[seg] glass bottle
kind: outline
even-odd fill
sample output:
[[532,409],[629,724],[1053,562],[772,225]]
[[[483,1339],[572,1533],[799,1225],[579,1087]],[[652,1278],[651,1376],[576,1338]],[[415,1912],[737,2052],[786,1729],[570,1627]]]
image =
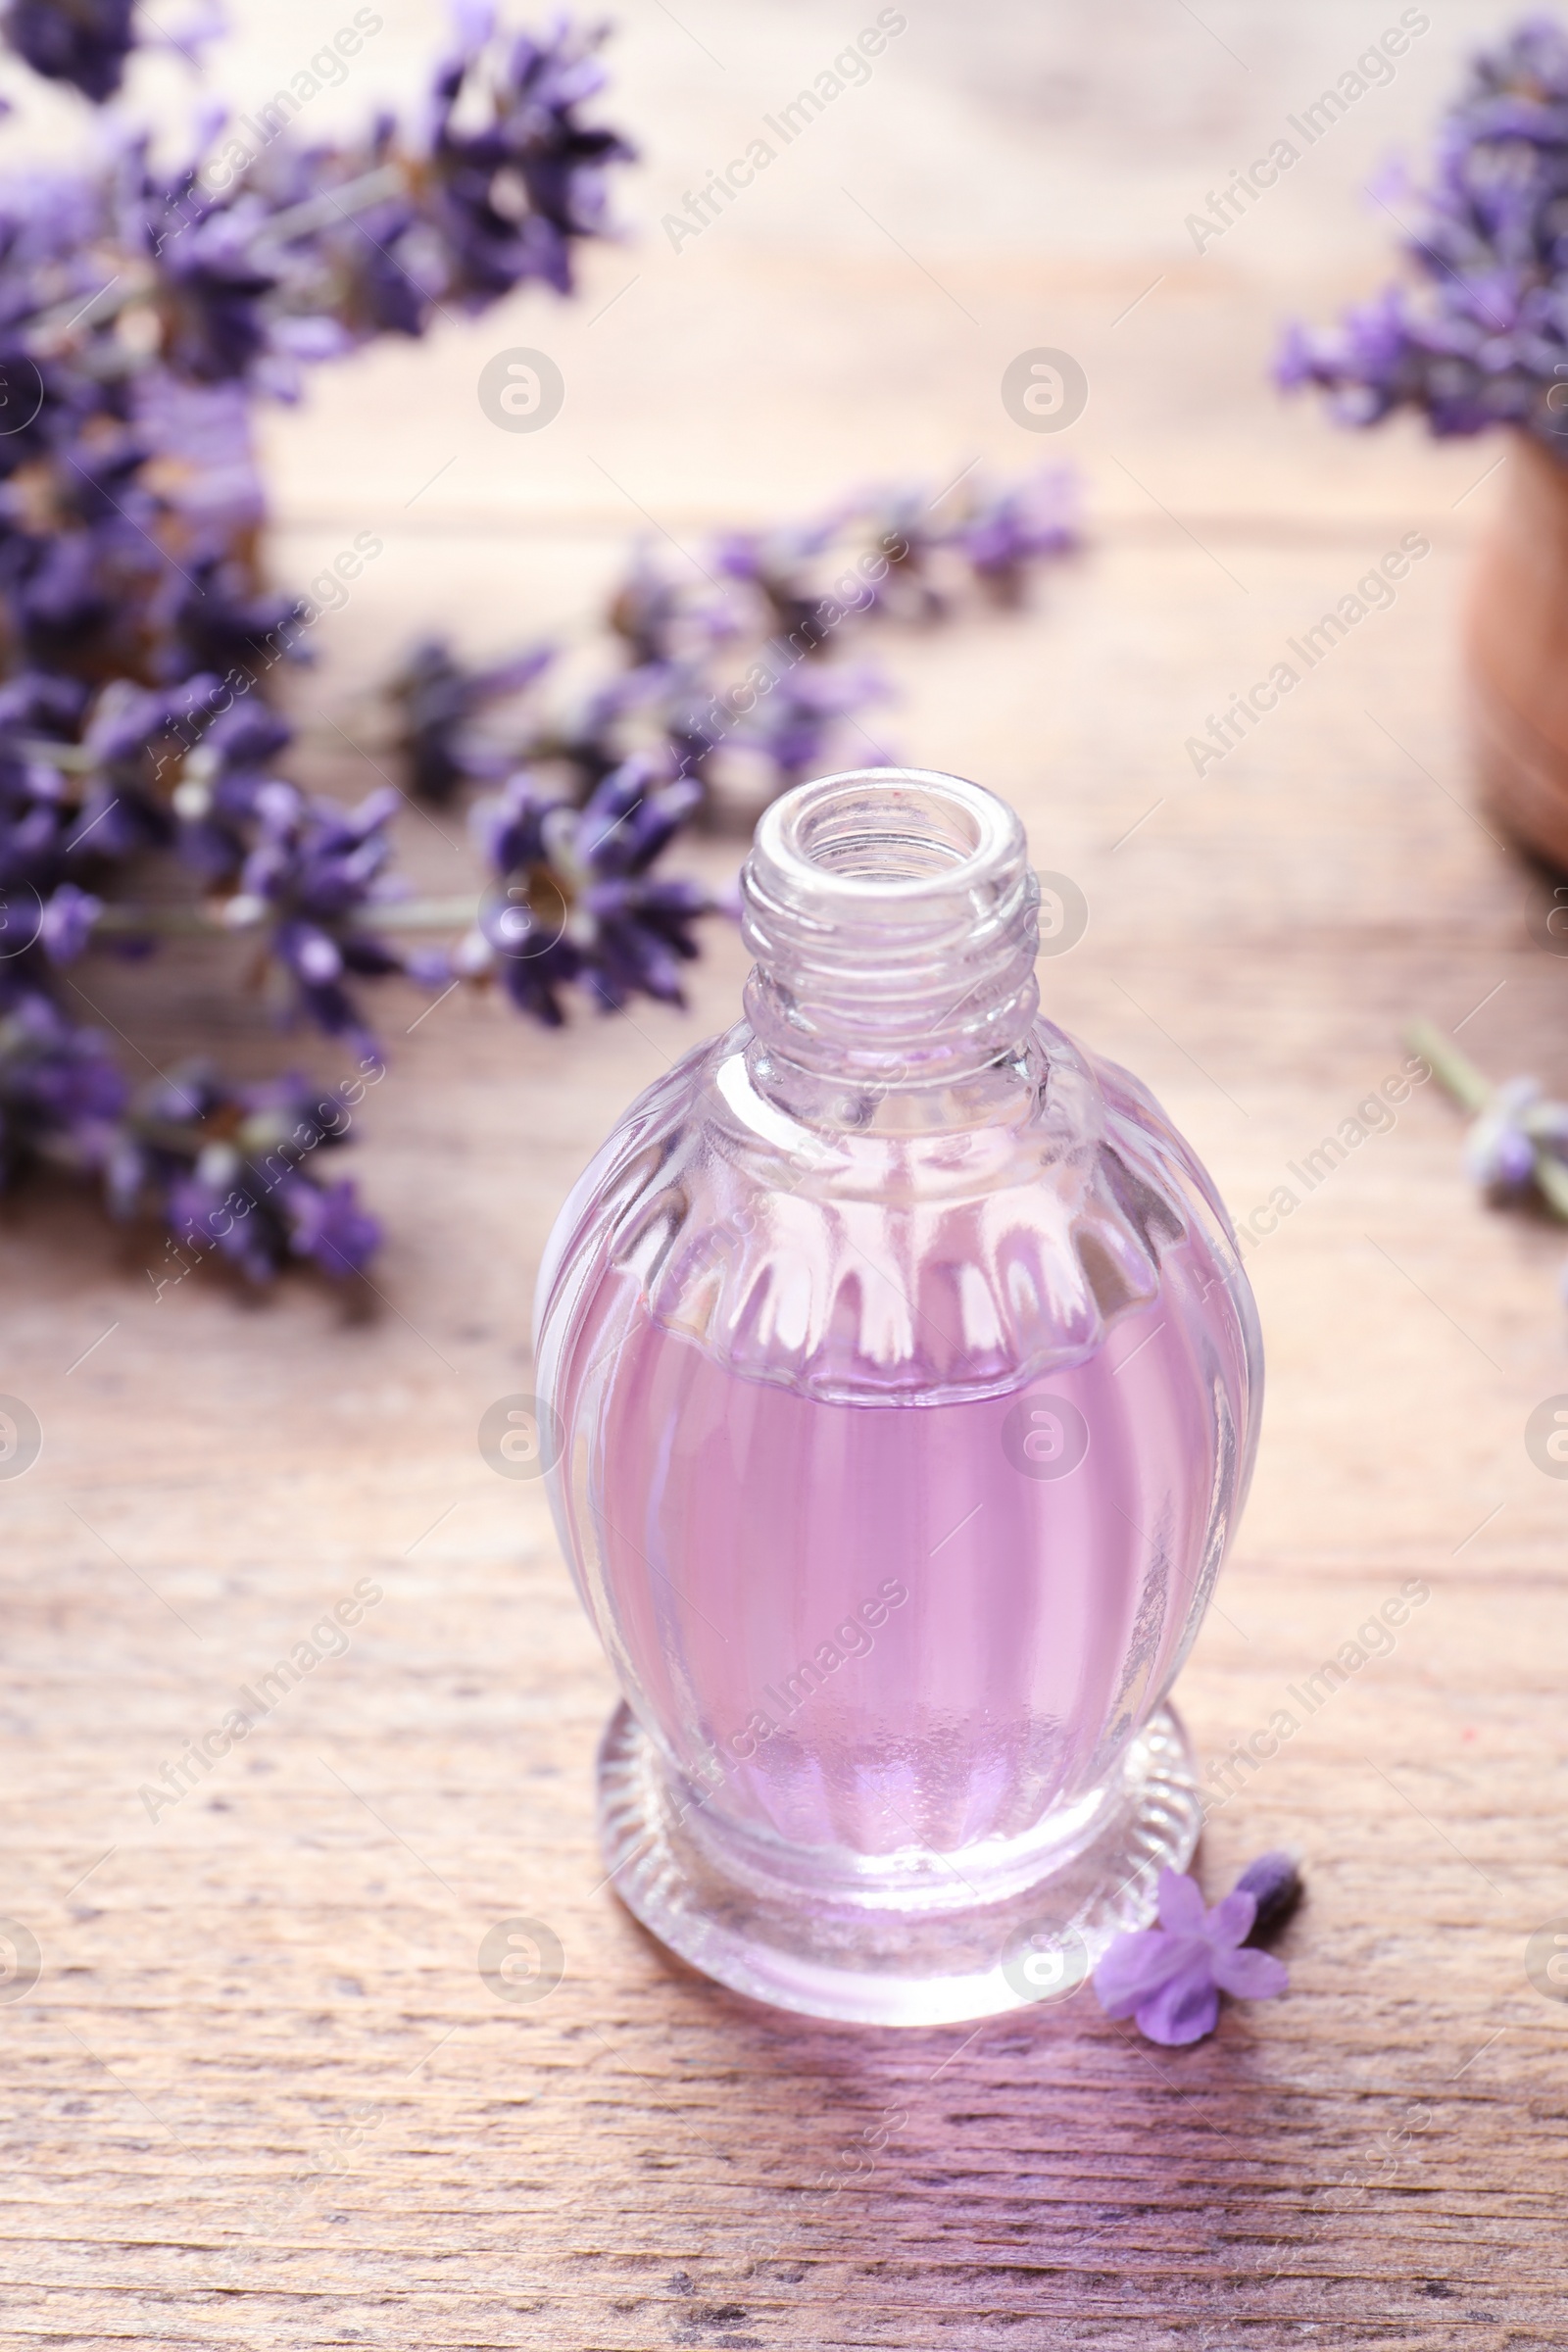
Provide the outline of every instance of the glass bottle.
[[564,1204],[540,1273],[539,1396],[560,1447],[549,1481],[563,1547],[625,1695],[600,1752],[601,1830],[613,1886],[635,1915],[694,1966],[754,1997],[817,2016],[912,2026],[978,2017],[1073,1990],[1114,1932],[1149,1923],[1160,1867],[1186,1867],[1201,1819],[1191,1749],[1164,1696],[1195,1637],[1246,1494],[1254,1449],[1262,1359],[1252,1298],[1213,1183],[1144,1086],[1038,1014],[1038,888],[1017,815],[985,789],[938,773],[878,769],[800,785],[764,812],[743,874],[743,936],[756,956],[740,1024],[692,1051],[631,1106]]

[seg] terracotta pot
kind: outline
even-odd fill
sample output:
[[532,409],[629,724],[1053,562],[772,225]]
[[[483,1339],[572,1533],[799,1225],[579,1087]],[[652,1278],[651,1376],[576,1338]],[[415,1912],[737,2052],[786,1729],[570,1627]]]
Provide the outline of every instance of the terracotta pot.
[[1568,873],[1568,466],[1520,433],[1508,455],[1504,503],[1473,574],[1467,628],[1467,656],[1471,728],[1483,797],[1488,808],[1519,845]]

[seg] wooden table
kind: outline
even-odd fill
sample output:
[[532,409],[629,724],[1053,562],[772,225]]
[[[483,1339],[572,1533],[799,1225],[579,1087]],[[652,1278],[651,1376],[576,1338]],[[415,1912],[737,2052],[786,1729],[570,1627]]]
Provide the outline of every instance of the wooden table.
[[[356,1171],[392,1237],[369,1289],[238,1298],[206,1272],[158,1295],[159,1245],[112,1236],[88,1206],[24,1189],[0,1209],[5,1388],[41,1417],[43,1460],[1,1492],[8,1581],[6,1911],[38,1939],[42,1976],[0,2011],[10,2166],[1,2301],[7,2342],[112,2346],[661,2347],[1508,2347],[1559,2343],[1568,2012],[1526,1981],[1526,1938],[1568,1908],[1565,1492],[1526,1456],[1526,1416],[1567,1384],[1559,1230],[1483,1210],[1460,1174],[1457,1116],[1428,1086],[1250,1253],[1269,1348],[1270,1396],[1252,1504],[1178,1700],[1205,1756],[1222,1755],[1410,1578],[1431,1599],[1211,1821],[1200,1866],[1213,1893],[1267,1845],[1302,1848],[1311,1896],[1286,1941],[1291,1998],[1228,2011],[1212,2040],[1160,2052],[1080,1999],[968,2033],[824,2030],[748,2006],[669,1963],[605,1891],[591,1828],[591,1754],[612,1687],[570,1592],[537,1486],[495,1478],[475,1448],[479,1414],[529,1380],[529,1292],[544,1233],[568,1183],[625,1100],[738,1004],[740,950],[715,930],[686,1017],[653,1007],[546,1038],[488,1004],[383,997],[394,1072],[366,1099]],[[362,527],[385,537],[302,703],[322,721],[312,773],[347,792],[374,777],[324,721],[376,750],[358,693],[420,622],[454,625],[473,650],[582,622],[637,528],[691,543],[717,522],[806,512],[854,479],[1073,458],[1089,484],[1092,550],[1018,617],[885,646],[907,694],[884,729],[916,762],[976,774],[1025,810],[1039,863],[1075,875],[1093,906],[1083,946],[1044,967],[1048,1009],[1150,1078],[1244,1217],[1399,1063],[1405,1018],[1429,1012],[1496,1076],[1528,1068],[1564,1092],[1567,968],[1530,936],[1542,889],[1471,813],[1455,664],[1456,610],[1502,445],[1340,435],[1264,381],[1283,312],[1318,317],[1383,273],[1393,224],[1356,193],[1378,153],[1415,139],[1467,43],[1507,12],[1432,0],[1433,29],[1260,206],[1199,256],[1184,218],[1365,45],[1365,11],[1119,0],[1092,9],[916,12],[875,70],[700,241],[671,253],[659,217],[835,55],[861,21],[821,7],[624,4],[613,109],[650,150],[625,201],[640,239],[592,256],[574,308],[543,301],[323,375],[307,410],[272,422],[283,577],[305,577]],[[285,1051],[193,952],[138,972],[89,965],[80,985],[152,1063],[204,1048],[260,1070]],[[1433,552],[1245,745],[1198,778],[1183,743],[1407,531]],[[368,1578],[380,1596],[234,1751],[153,1823],[137,1792]],[[1088,414],[1055,442],[1023,435],[997,398],[1005,362],[1037,344],[1076,353],[1092,383]],[[570,394],[547,435],[499,435],[473,399],[482,361],[513,343],[545,343]],[[477,1970],[486,1931],[516,1915],[547,1922],[566,1955],[560,1988],[532,2005],[495,1998]],[[315,45],[312,18],[250,0],[230,78],[253,95]],[[386,0],[387,28],[342,106],[410,79],[434,15]],[[468,854],[409,816],[409,858],[435,888],[463,887]]]

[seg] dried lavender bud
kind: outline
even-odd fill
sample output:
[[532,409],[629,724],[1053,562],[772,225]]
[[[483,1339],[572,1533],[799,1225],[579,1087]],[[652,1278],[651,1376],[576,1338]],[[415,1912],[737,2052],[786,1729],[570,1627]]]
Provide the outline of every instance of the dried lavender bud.
[[1233,1892],[1251,1894],[1257,1907],[1246,1941],[1256,1942],[1286,1921],[1298,1905],[1304,1890],[1297,1863],[1288,1852],[1278,1849],[1264,1853],[1246,1868],[1237,1880]]

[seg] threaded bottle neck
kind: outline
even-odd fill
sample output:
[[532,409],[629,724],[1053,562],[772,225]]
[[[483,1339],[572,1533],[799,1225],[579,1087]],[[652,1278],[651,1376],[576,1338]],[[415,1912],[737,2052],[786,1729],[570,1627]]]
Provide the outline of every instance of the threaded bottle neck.
[[1020,821],[1007,805],[976,784],[942,774],[906,768],[848,772],[795,787],[764,811],[742,875],[742,937],[757,958],[746,992],[746,1015],[766,1053],[819,1077],[890,1093],[959,1084],[1023,1047],[1037,1008],[1038,890]]

